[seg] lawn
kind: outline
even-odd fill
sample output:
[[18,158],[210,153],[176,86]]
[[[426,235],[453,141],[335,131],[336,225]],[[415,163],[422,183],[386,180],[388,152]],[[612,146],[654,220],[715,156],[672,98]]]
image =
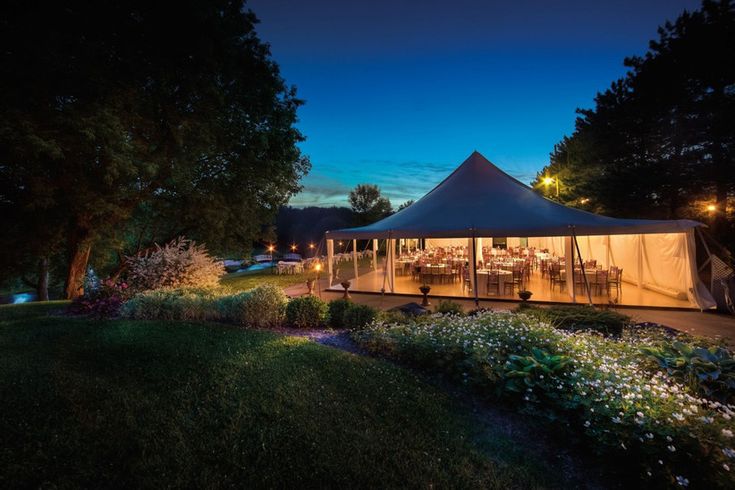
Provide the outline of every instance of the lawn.
[[63,304],[0,306],[0,432],[3,442],[0,452],[0,487],[272,487],[299,486],[532,488],[562,486],[561,470],[536,463],[501,430],[477,429],[477,422],[460,403],[407,370],[379,360],[356,356],[303,339],[262,331],[250,331],[217,324],[126,321],[98,321],[59,315]]
[[[259,270],[239,272],[227,274],[221,279],[220,283],[224,286],[237,290],[248,290],[263,284],[273,284],[283,288],[299,284],[304,284],[307,280],[316,278],[316,273],[312,270],[297,274],[275,274],[272,269],[263,269]],[[344,262],[338,266],[341,277],[350,278],[354,275],[352,262]],[[370,270],[371,258],[363,258],[358,261],[358,266],[361,274]],[[319,277],[323,279],[327,277],[327,270],[322,270]]]

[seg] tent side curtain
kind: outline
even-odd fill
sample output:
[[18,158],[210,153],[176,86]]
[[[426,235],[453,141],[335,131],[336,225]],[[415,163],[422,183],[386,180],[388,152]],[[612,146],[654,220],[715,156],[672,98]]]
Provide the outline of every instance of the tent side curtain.
[[[583,260],[594,260],[605,269],[614,266],[623,269],[623,280],[628,283],[685,301],[704,309],[712,307],[713,303],[710,295],[701,285],[698,279],[692,253],[691,232],[680,233],[637,234],[593,236],[578,236],[577,238]],[[565,256],[565,246],[564,237],[529,237],[527,246],[539,249],[544,249],[557,256]],[[426,239],[427,247],[467,246],[467,238],[462,239]],[[507,237],[507,247],[519,246],[521,240],[517,237]],[[486,236],[483,245],[491,246],[492,240]]]

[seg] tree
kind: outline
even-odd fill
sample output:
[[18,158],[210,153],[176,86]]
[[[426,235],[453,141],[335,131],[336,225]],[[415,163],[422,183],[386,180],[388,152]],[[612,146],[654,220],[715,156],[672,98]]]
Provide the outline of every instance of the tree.
[[415,201],[413,200],[408,200],[401,204],[400,204],[397,210],[398,211],[400,211],[412,205]]
[[[630,72],[596,97],[594,109],[579,110],[574,133],[560,142],[551,154],[549,165],[538,174],[534,185],[543,192],[543,178],[550,175],[563,184],[559,197],[562,202],[622,217],[691,218],[710,222],[719,239],[735,244],[732,210],[728,203],[735,190],[735,127],[731,120],[735,109],[735,9],[731,0],[703,2],[701,10],[685,12],[673,23],[667,23],[659,29],[659,38],[651,43],[645,56],[625,59]],[[713,205],[717,211],[710,217],[706,205]]]
[[[65,294],[69,299],[81,294],[84,275],[94,245],[110,240],[123,240],[131,223],[148,223],[148,230],[131,234],[162,241],[181,235],[205,242],[215,254],[245,245],[256,239],[291,195],[299,190],[298,180],[309,170],[309,163],[295,145],[304,138],[294,127],[299,104],[294,88],[286,86],[266,46],[255,35],[256,16],[245,8],[242,0],[200,0],[149,2],[141,0],[48,2],[42,4],[14,1],[6,7],[0,27],[3,49],[0,55],[0,179],[0,194],[12,208],[32,201],[37,211],[60,220],[67,257]],[[19,240],[32,234],[18,225]]]
[[355,223],[358,225],[364,225],[372,223],[381,219],[392,213],[392,207],[389,199],[381,195],[381,191],[377,185],[367,184],[359,184],[350,192],[348,200],[355,215]]

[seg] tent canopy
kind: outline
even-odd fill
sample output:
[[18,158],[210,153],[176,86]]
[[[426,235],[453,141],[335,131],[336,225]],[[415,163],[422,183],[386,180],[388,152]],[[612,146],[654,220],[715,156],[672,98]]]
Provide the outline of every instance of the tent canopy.
[[663,220],[619,219],[607,217],[568,207],[541,196],[528,186],[506,174],[476,151],[451,174],[431,191],[410,206],[378,222],[362,227],[336,230],[327,232],[327,239],[414,238],[457,238],[473,236],[483,237],[539,237],[568,236],[572,234],[592,236],[603,235],[667,233],[681,233],[703,224],[689,220]]

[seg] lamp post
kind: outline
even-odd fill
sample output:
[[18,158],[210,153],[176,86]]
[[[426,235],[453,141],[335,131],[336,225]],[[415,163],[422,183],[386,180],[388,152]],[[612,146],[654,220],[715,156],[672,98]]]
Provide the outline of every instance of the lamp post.
[[269,252],[271,260],[271,265],[272,273],[276,272],[275,271],[275,263],[273,255],[275,248],[272,244],[267,247],[267,251]]
[[320,283],[319,282],[320,277],[321,263],[317,263],[315,266],[317,287],[318,297],[321,299]]
[[556,198],[560,197],[559,196],[559,181],[558,177],[554,177],[546,176],[548,177],[544,177],[543,182],[546,187],[548,193],[548,186],[555,182]]

